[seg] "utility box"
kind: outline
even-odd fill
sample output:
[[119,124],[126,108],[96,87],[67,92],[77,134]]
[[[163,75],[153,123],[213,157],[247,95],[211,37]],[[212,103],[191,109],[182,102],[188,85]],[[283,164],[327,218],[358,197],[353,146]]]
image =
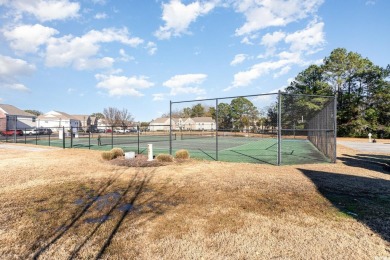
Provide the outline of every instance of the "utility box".
[[133,159],[135,156],[135,152],[126,152],[125,154],[125,158],[126,160],[131,159]]

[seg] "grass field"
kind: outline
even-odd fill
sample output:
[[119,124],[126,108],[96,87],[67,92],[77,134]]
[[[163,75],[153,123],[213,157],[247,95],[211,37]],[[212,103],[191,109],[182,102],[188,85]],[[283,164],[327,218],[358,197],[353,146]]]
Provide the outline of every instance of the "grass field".
[[0,223],[0,259],[22,259],[36,257],[40,259],[102,258],[107,259],[304,259],[386,259],[390,257],[390,173],[384,168],[385,162],[390,160],[390,154],[377,154],[359,153],[340,146],[337,164],[317,164],[279,167],[263,164],[233,163],[194,160],[152,168],[130,168],[115,166],[101,160],[100,152],[81,149],[59,149],[36,151],[0,149],[0,202],[1,206]]
[[[207,138],[181,139],[179,135],[174,135],[172,141],[173,153],[180,149],[185,149],[189,150],[193,158],[209,160],[213,160],[233,162],[244,162],[277,165],[277,142],[276,138],[253,138],[224,136],[218,137],[218,154],[216,153],[216,137]],[[120,147],[126,151],[134,151],[138,153],[147,153],[147,144],[152,143],[156,154],[163,153],[169,153],[169,136],[149,135],[139,135],[140,142],[138,146],[138,135],[120,135],[112,136],[108,135],[102,137],[102,145],[98,146],[96,138],[90,138],[86,137],[61,140],[53,138],[49,140],[48,138],[31,139],[27,143],[43,145],[48,145],[56,147],[77,148],[97,150],[109,150],[113,147]],[[287,138],[282,140],[281,144],[282,152],[282,164],[284,165],[331,162],[327,158],[320,152],[307,140]],[[25,142],[22,138],[21,143]]]

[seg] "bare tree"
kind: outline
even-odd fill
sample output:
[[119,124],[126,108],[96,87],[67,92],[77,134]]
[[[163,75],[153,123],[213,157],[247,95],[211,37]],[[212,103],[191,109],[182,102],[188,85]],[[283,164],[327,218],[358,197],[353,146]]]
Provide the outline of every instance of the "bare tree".
[[128,111],[127,109],[123,108],[121,112],[120,110],[118,114],[119,115],[118,120],[119,120],[119,124],[125,129],[134,119],[132,115]]
[[108,107],[103,110],[103,114],[108,125],[113,126],[118,124],[118,116],[119,110],[116,108],[112,107]]
[[121,126],[125,128],[134,120],[133,116],[129,113],[127,109],[123,108],[125,109],[120,110],[117,108],[112,107],[108,107],[103,110],[103,114],[108,124],[112,126]]

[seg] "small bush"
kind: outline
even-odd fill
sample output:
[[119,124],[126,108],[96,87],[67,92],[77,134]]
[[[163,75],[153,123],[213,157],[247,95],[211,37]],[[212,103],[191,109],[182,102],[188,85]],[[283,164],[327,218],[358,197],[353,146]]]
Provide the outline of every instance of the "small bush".
[[157,161],[162,162],[173,162],[173,157],[171,155],[167,154],[159,154],[156,158]]
[[112,152],[110,151],[106,151],[102,152],[102,158],[105,160],[111,160],[115,157],[112,156],[114,156]]
[[182,150],[178,150],[175,154],[175,158],[180,159],[189,159],[190,155],[188,151],[183,149]]
[[123,149],[119,148],[114,148],[110,151],[113,155],[113,158],[118,158],[116,157],[124,156],[124,152]]

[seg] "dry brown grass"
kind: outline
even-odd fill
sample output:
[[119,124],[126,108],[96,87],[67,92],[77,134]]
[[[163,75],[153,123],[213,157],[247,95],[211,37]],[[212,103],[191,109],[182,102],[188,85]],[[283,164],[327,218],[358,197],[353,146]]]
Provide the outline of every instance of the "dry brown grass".
[[175,156],[175,158],[179,159],[186,160],[190,158],[190,155],[188,151],[186,150],[183,149],[176,151]]
[[104,259],[282,259],[324,258],[331,259],[373,259],[377,257],[390,257],[390,174],[386,172],[371,158],[340,146],[339,155],[344,154],[336,164],[325,164],[275,167],[274,166],[238,163],[188,161],[180,164],[170,164],[163,167],[129,167],[118,158],[108,163],[101,159],[100,152],[70,149],[35,152],[0,150],[0,202],[1,206],[0,223],[0,259],[40,257],[44,259],[93,258],[100,256]]
[[156,160],[160,162],[167,162],[165,163],[173,162],[173,156],[172,156],[169,154],[158,154],[160,155],[156,156]]

